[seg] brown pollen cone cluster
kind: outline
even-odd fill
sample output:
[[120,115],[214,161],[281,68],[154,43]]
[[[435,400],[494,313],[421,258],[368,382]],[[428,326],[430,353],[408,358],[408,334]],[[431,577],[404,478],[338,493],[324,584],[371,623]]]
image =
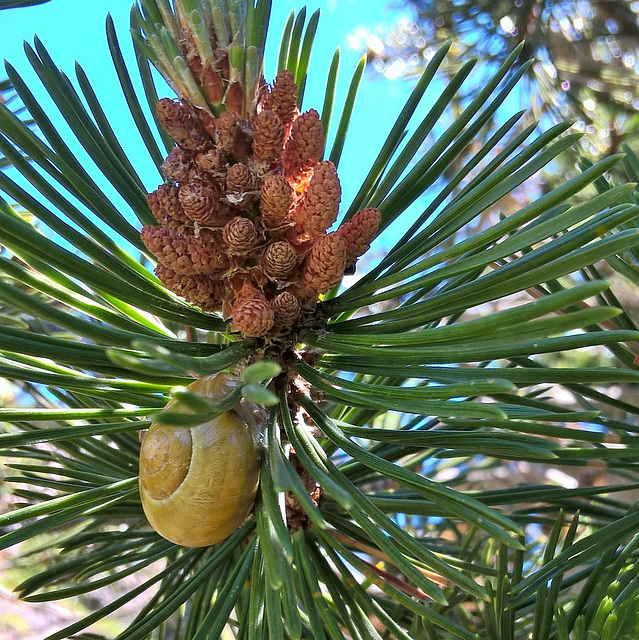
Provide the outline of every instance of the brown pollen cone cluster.
[[177,144],[161,166],[167,181],[148,196],[148,204],[159,224],[142,228],[141,237],[148,250],[159,260],[155,273],[167,288],[204,311],[219,312],[232,321],[230,328],[247,337],[275,336],[290,332],[305,315],[313,313],[320,294],[328,292],[368,248],[382,220],[378,209],[363,209],[334,232],[326,233],[337,218],[342,190],[334,164],[322,160],[325,142],[320,117],[314,109],[301,114],[297,110],[297,87],[290,72],[281,71],[271,87],[264,86],[254,114],[245,118],[228,109],[217,118],[184,102],[162,99],[157,104],[157,117]]

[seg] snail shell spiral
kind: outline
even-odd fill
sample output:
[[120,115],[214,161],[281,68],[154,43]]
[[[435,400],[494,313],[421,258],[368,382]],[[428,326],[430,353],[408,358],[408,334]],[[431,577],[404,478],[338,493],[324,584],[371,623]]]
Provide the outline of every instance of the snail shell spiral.
[[[140,495],[145,515],[155,531],[170,541],[183,546],[194,547],[207,546],[222,541],[237,529],[247,517],[254,502],[259,479],[259,457],[253,432],[259,420],[259,409],[245,406],[238,411],[230,411],[194,427],[172,427],[155,424],[145,433],[140,452]],[[233,379],[221,374],[213,377],[202,378],[189,385],[189,391],[211,398],[221,397],[232,386]],[[181,411],[180,405],[170,401],[165,410]]]

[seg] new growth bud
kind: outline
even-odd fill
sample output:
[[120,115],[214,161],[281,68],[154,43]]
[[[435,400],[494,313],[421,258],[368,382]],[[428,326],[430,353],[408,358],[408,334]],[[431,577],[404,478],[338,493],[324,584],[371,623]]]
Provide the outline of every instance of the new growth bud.
[[271,303],[274,313],[274,322],[275,326],[283,328],[290,328],[296,323],[300,316],[302,310],[300,301],[291,292],[284,291],[273,299]]
[[286,223],[290,212],[294,202],[295,194],[293,189],[282,175],[274,174],[267,177],[263,182],[260,197],[260,208],[262,216],[262,222],[267,229],[275,229]]
[[312,109],[296,118],[291,126],[290,135],[285,145],[283,158],[284,168],[287,175],[294,176],[303,171],[310,169],[318,163],[323,155],[325,143],[322,124],[316,111]]
[[282,152],[285,131],[282,123],[275,111],[265,110],[255,117],[252,122],[253,132],[253,156],[256,162],[267,164],[271,163],[279,158]]
[[247,218],[236,216],[227,223],[224,228],[222,233],[224,242],[232,252],[241,253],[247,252],[254,248],[259,242],[259,237],[257,229],[251,221]]
[[342,238],[336,232],[321,237],[315,242],[305,263],[302,279],[303,285],[319,294],[326,293],[339,282],[344,273],[346,265],[346,246]]
[[295,82],[293,73],[288,70],[283,70],[278,73],[275,79],[272,90],[267,96],[263,108],[273,110],[279,117],[282,124],[286,127],[292,122],[297,112],[297,100],[298,88]]
[[238,294],[232,308],[232,317],[235,328],[247,337],[260,337],[264,335],[273,327],[275,318],[273,310],[263,293],[251,285],[245,285]]
[[381,214],[377,208],[368,208],[358,212],[349,220],[340,227],[337,232],[345,242],[347,250],[346,265],[351,266],[361,255],[367,251],[378,230],[381,223]]
[[337,217],[341,195],[341,188],[336,169],[332,162],[325,161],[318,164],[315,168],[311,179],[303,198],[294,215],[295,220],[312,239],[319,236],[325,232],[335,221]]
[[263,254],[261,263],[264,273],[269,277],[275,279],[280,279],[286,277],[294,268],[297,262],[297,253],[291,244],[286,241],[277,241],[267,246]]

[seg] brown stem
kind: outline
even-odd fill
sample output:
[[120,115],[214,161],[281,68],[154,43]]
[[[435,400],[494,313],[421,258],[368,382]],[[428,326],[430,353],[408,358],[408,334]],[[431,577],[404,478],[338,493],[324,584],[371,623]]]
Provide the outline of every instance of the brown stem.
[[[355,540],[345,534],[332,529],[327,532],[337,540],[379,559],[380,560],[389,564],[393,564],[392,560],[384,553],[375,548]],[[360,558],[361,561],[366,563],[376,574],[393,583],[393,585],[405,592],[423,599],[430,599],[430,597],[403,581],[389,574],[385,571],[376,567]],[[436,573],[415,565],[415,568],[427,578],[440,586],[448,587],[451,586],[450,582],[442,576]]]

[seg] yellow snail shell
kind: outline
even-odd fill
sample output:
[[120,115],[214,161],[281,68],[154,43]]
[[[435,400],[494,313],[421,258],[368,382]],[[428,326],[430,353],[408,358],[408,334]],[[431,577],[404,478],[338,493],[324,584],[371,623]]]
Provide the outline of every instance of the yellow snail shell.
[[[194,427],[173,427],[154,424],[146,433],[141,445],[139,468],[140,495],[145,515],[155,531],[168,540],[182,546],[195,547],[207,546],[222,541],[240,526],[248,515],[255,499],[259,477],[259,458],[255,437],[262,416],[259,408],[243,403],[234,410],[224,413],[214,419]],[[187,388],[192,392],[214,399],[230,391],[236,380],[224,374],[197,379]],[[165,410],[184,411],[180,405],[171,400]]]

